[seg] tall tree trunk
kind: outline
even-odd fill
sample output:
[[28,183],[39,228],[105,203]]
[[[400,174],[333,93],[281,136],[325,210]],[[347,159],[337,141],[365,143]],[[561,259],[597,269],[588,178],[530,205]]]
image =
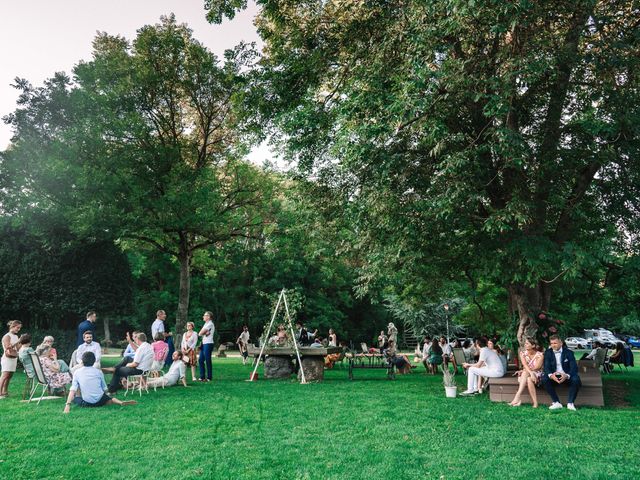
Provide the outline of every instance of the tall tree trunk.
[[104,333],[105,337],[104,338],[104,345],[105,353],[107,350],[111,345],[110,326],[108,317],[103,317]]
[[186,324],[188,320],[188,314],[190,291],[190,278],[191,252],[186,248],[181,248],[178,257],[180,269],[179,298],[175,332],[178,333],[183,333],[186,329]]
[[551,297],[551,292],[549,284],[540,281],[535,287],[529,287],[522,284],[512,284],[508,286],[509,299],[509,303],[514,312],[518,313],[519,323],[517,337],[521,347],[527,337],[535,337],[538,327],[536,315],[541,311],[548,311]]

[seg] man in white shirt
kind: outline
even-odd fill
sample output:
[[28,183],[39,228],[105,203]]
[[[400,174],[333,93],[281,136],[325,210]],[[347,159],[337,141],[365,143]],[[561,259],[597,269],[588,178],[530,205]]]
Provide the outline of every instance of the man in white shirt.
[[172,336],[171,332],[166,333],[164,322],[166,318],[166,314],[164,310],[157,310],[156,318],[152,324],[151,329],[151,338],[155,339],[157,333],[161,333],[166,341],[166,337]]
[[430,336],[425,336],[424,341],[423,339],[422,358],[422,362],[428,372],[430,369],[427,361],[430,355],[430,351],[432,343],[431,340]]
[[496,352],[487,347],[487,341],[484,337],[477,341],[480,348],[480,354],[479,361],[474,364],[464,363],[463,367],[468,369],[468,383],[467,390],[460,395],[473,395],[479,393],[478,386],[478,381],[479,377],[495,378],[504,376],[505,371],[503,365]]
[[[91,352],[85,352],[81,358],[81,362],[90,366],[80,368],[74,373],[73,382],[64,409],[64,413],[69,413],[72,402],[81,407],[98,407],[111,404],[128,405],[138,403],[134,401],[123,402],[106,394],[107,386],[102,372],[90,365],[95,363],[95,355]],[[80,395],[76,396],[78,389],[80,390]]]
[[101,357],[101,347],[99,343],[93,341],[93,333],[90,331],[85,331],[83,335],[84,343],[79,346],[76,351],[76,360],[78,363],[73,367],[71,369],[72,374],[75,374],[75,371],[84,366],[82,360],[84,354],[88,352],[93,353],[95,358],[95,362],[92,366],[95,368],[100,369]]
[[144,333],[140,333],[135,337],[135,342],[138,346],[133,361],[125,366],[117,367],[109,385],[109,393],[115,393],[121,386],[121,379],[133,375],[138,375],[142,374],[146,371],[149,371],[153,362],[153,349],[150,344],[146,342],[146,336]]

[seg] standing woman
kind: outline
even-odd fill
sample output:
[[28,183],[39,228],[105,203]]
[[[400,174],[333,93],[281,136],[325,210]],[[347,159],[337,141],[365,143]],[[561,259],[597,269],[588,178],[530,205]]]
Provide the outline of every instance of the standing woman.
[[195,325],[193,322],[187,322],[186,326],[187,330],[182,337],[181,346],[181,351],[183,355],[183,360],[191,366],[192,381],[196,381],[196,355],[195,351],[198,340],[198,334],[194,331]]
[[18,349],[20,348],[20,344],[18,334],[22,326],[22,322],[15,320],[6,323],[10,331],[2,337],[3,354],[1,360],[0,391],[0,398],[6,398],[8,395],[8,389],[10,381],[17,368]]
[[397,344],[397,338],[398,330],[394,323],[389,323],[388,326],[388,332],[387,330],[389,344],[392,340],[396,346]]
[[328,337],[329,339],[329,347],[337,347],[337,336],[332,328],[330,328]]
[[[215,329],[212,319],[213,319],[213,315],[210,311],[206,311],[203,315],[204,326],[197,335],[202,336],[202,343],[199,358],[199,381],[203,381],[210,382],[212,379],[212,365],[211,358],[214,346],[213,338]],[[206,379],[205,376],[205,364],[206,366]]]

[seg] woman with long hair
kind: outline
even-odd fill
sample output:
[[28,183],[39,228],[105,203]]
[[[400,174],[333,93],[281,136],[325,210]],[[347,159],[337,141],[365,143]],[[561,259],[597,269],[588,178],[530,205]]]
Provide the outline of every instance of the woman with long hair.
[[521,405],[521,396],[525,388],[528,388],[529,394],[532,400],[533,409],[538,407],[536,387],[540,382],[542,374],[543,360],[543,354],[540,350],[538,343],[534,338],[527,338],[523,348],[519,355],[522,369],[515,373],[519,376],[519,388],[510,405],[515,407]]
[[17,368],[18,351],[20,347],[20,343],[18,335],[17,335],[22,327],[22,323],[16,319],[7,323],[9,331],[2,338],[3,354],[1,358],[0,391],[0,399],[8,397],[8,389],[10,381]]
[[183,355],[183,359],[186,364],[191,365],[192,381],[196,381],[196,353],[195,353],[198,340],[198,335],[195,331],[195,324],[192,322],[187,322],[186,326],[187,330],[183,335],[181,342],[181,351]]

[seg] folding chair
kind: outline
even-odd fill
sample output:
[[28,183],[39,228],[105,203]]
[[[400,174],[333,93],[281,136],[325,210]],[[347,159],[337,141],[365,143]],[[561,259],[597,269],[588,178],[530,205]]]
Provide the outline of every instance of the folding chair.
[[141,374],[127,376],[126,385],[125,396],[130,392],[133,394],[138,389],[140,396],[142,395],[142,389],[144,389],[146,393],[149,393],[148,389],[147,378],[148,380],[149,371],[143,371],[143,373]]
[[[147,376],[147,381],[149,378],[156,379],[162,379],[165,375],[165,373],[161,370],[153,370],[149,372]],[[155,381],[153,387],[154,388],[154,392],[157,391],[157,384]],[[166,388],[165,387],[164,382],[162,382],[161,385],[162,389]]]
[[48,380],[45,375],[38,355],[34,352],[30,352],[29,355],[33,366],[34,374],[33,385],[29,399],[30,403],[32,399],[38,386],[38,385],[42,386],[42,390],[41,395],[38,401],[38,405],[44,396],[45,392],[48,392],[49,388],[49,384]]
[[466,369],[461,365],[466,362],[466,358],[464,354],[464,350],[461,348],[453,348],[453,355],[455,359],[456,363],[456,366],[462,369],[463,372],[466,376],[467,372]]

